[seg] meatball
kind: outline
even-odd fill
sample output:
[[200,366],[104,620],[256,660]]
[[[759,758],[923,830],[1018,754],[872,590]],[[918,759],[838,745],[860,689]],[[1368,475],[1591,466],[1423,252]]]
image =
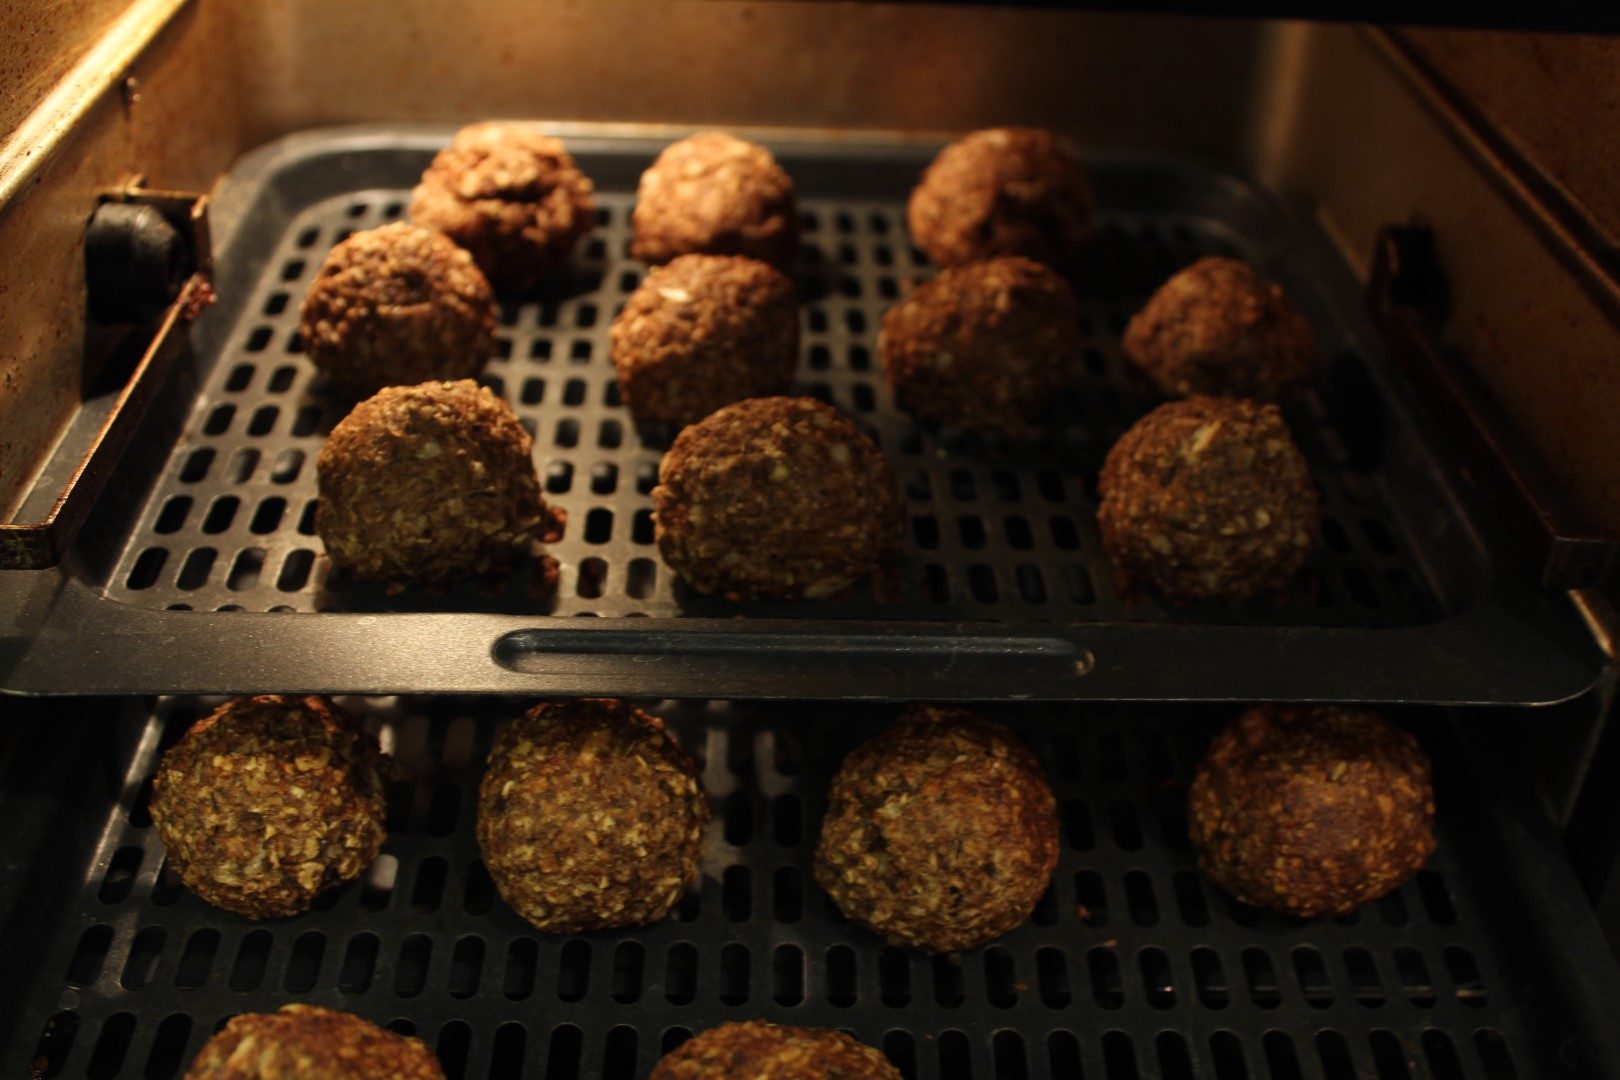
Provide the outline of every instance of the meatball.
[[302,304],[300,329],[309,357],[336,394],[351,399],[366,397],[387,386],[415,384],[427,380],[476,377],[494,351],[496,318],[492,289],[470,255],[443,234],[406,223],[395,223],[354,234],[334,247],[321,266]]
[[503,567],[519,553],[533,552],[544,529],[545,510],[531,453],[531,438],[504,401],[470,380],[387,388],[356,406],[330,433],[317,459],[318,502],[315,527],[333,563],[350,571],[356,579],[383,583],[396,590],[410,584],[443,584]]
[[729,1022],[697,1035],[663,1057],[654,1068],[648,1080],[900,1080],[901,1074],[879,1051],[842,1032],[750,1021],[741,1023]]
[[946,146],[927,168],[909,200],[908,221],[913,241],[938,265],[954,266],[999,256],[1020,255],[1054,266],[1071,258],[1091,235],[1094,200],[1089,180],[1072,143],[1045,130],[1005,127],[973,132]]
[[969,429],[989,428],[1020,436],[1066,383],[1068,362],[1082,351],[1078,306],[1066,283],[1050,269],[1022,257],[1003,257],[947,270],[886,312],[878,344],[885,374],[901,405],[925,421]]
[[494,745],[480,788],[476,831],[482,857],[503,899],[520,915],[543,931],[559,933],[648,924],[665,916],[697,874],[709,809],[693,761],[665,731],[660,719],[615,699],[585,699],[538,705],[501,732]]
[[666,147],[640,178],[632,221],[632,257],[658,265],[682,254],[748,255],[785,270],[791,267],[797,252],[799,227],[791,179],[765,148],[722,132],[703,132]]
[[358,878],[378,853],[385,836],[384,758],[375,741],[354,719],[321,697],[260,696],[235,698],[196,723],[163,757],[153,782],[150,810],[170,866],[193,893],[208,903],[250,918],[289,916],[307,910],[324,890]]
[[683,425],[694,423],[722,406],[747,398],[781,393],[792,379],[798,356],[799,330],[797,297],[791,282],[775,268],[753,259],[739,256],[684,255],[650,272],[628,301],[610,329],[611,351],[623,400],[636,420]]
[[1205,257],[1171,277],[1129,322],[1122,340],[1123,351],[1167,397],[1204,394],[1278,401],[1316,377],[1317,350],[1310,324],[1279,286],[1265,281],[1249,265],[1231,258]]
[[1263,705],[1249,709],[1217,737],[1197,769],[1189,793],[1189,830],[1202,872],[1243,902],[1305,919],[1341,915],[1391,891],[1415,874],[1434,850],[1434,800],[1429,760],[1413,737],[1392,727],[1370,709],[1336,706]]
[[271,1014],[251,1013],[234,1016],[205,1043],[187,1071],[184,1080],[445,1080],[440,1063],[419,1039],[393,1034],[353,1014],[310,1005],[290,1004]]
[[722,592],[737,599],[825,597],[840,591],[874,569],[883,556],[899,551],[903,520],[898,490],[891,470],[875,444],[839,412],[811,398],[755,398],[727,406],[682,431],[659,464],[659,484],[653,491],[657,543],[665,563],[700,593]]
[[1101,474],[1099,524],[1103,545],[1118,567],[1120,593],[1130,596],[1140,583],[1153,586],[1174,604],[1209,599],[1233,602],[1285,585],[1299,569],[1320,529],[1320,502],[1306,463],[1275,406],[1235,399],[1194,397],[1160,406],[1132,426],[1109,451]]
[[415,188],[409,210],[411,221],[443,232],[472,254],[479,266],[498,290],[530,291],[565,264],[577,243],[595,224],[591,181],[581,172],[560,141],[517,125],[485,122],[460,129],[448,147],[438,153]]
[[892,726],[848,755],[831,782],[825,821],[815,854],[815,878],[847,917],[874,930],[891,944],[947,954],[982,945],[1024,923],[1049,885],[1058,855],[1058,826],[1054,797],[1032,752],[1004,726],[958,708],[912,706]]

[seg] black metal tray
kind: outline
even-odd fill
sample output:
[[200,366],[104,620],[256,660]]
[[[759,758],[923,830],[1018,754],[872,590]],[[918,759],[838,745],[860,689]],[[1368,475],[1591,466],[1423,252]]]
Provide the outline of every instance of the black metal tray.
[[527,707],[527,699],[402,698],[351,702],[375,717],[400,764],[383,854],[365,880],[328,895],[319,910],[287,920],[252,922],[202,905],[168,871],[144,801],[156,758],[212,701],[119,702],[117,724],[95,703],[34,733],[5,789],[11,806],[5,855],[1,1074],[14,1076],[174,1078],[226,1016],[301,1000],[350,1010],[436,1046],[451,1078],[640,1078],[673,1042],[721,1022],[750,1018],[843,1028],[886,1051],[908,1078],[1395,1080],[1593,1080],[1620,1075],[1620,975],[1554,841],[1476,724],[1465,746],[1444,711],[1409,710],[1397,718],[1419,734],[1436,760],[1441,841],[1429,867],[1395,894],[1340,920],[1303,924],[1239,906],[1201,880],[1186,842],[1182,794],[1192,766],[1230,708],[993,705],[1045,761],[1059,799],[1064,841],[1054,885],[1030,922],[990,946],[939,960],[894,949],[838,916],[812,882],[811,859],[829,775],[843,754],[894,713],[891,705],[654,703],[701,764],[714,809],[701,882],[667,919],[647,928],[563,937],[540,935],[501,904],[479,862],[473,824],[477,783],[495,726]]
[[[934,698],[1248,698],[1540,703],[1571,697],[1595,681],[1598,654],[1563,594],[1532,588],[1495,549],[1445,456],[1426,442],[1355,313],[1353,282],[1323,241],[1251,185],[1190,162],[1133,154],[1093,154],[1101,228],[1072,278],[1083,308],[1086,346],[1053,422],[1026,444],[940,438],[894,408],[874,355],[880,317],[914,279],[932,272],[905,239],[904,200],[935,144],[771,141],[800,189],[806,247],[796,275],[805,304],[800,390],[837,404],[876,437],[904,486],[910,528],[893,595],[866,585],[826,602],[740,604],[698,596],[671,578],[653,546],[650,491],[667,434],[636,429],[619,402],[606,343],[608,325],[643,269],[626,256],[634,182],[662,142],[576,137],[569,144],[598,187],[598,226],[565,280],[503,305],[499,352],[485,376],[533,431],[548,498],[569,513],[556,595],[537,596],[527,565],[502,582],[389,596],[330,574],[313,529],[315,455],[339,413],[319,390],[297,335],[297,310],[315,267],[340,237],[402,216],[410,185],[450,131],[368,131],[298,136],[247,156],[223,183],[214,207],[220,304],[195,324],[195,354],[65,570],[0,575],[0,598],[13,601],[0,651],[0,687],[24,692],[441,691],[904,697],[924,677]],[[1204,253],[1238,253],[1287,285],[1314,323],[1328,364],[1320,389],[1288,414],[1325,498],[1324,541],[1289,593],[1235,607],[1123,603],[1095,531],[1095,475],[1112,440],[1154,403],[1129,380],[1117,346],[1122,325],[1166,275]]]

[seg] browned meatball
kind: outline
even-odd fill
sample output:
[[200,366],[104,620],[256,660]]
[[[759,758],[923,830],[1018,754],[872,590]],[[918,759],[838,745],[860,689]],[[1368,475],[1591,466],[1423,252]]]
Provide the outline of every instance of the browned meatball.
[[810,398],[755,398],[731,405],[684,429],[660,463],[659,486],[654,489],[656,539],[665,563],[698,591],[746,599],[828,597],[869,573],[884,556],[899,550],[903,519],[897,486],[890,468],[875,444],[838,411]]
[[973,132],[946,146],[926,170],[910,198],[907,217],[913,241],[939,265],[952,266],[999,256],[1020,255],[1055,266],[1071,258],[1091,235],[1094,201],[1088,177],[1072,144],[1046,130],[1006,127]]
[[1189,827],[1201,869],[1211,880],[1246,903],[1305,918],[1338,916],[1389,892],[1415,874],[1434,850],[1434,801],[1429,760],[1413,737],[1392,727],[1371,710],[1351,707],[1263,705],[1247,710],[1215,740],[1197,770],[1189,794]]
[[1178,397],[1205,394],[1278,401],[1315,378],[1318,352],[1310,324],[1279,286],[1265,281],[1248,265],[1232,258],[1205,257],[1171,277],[1129,322],[1122,342],[1125,355],[1143,370],[1165,396]]
[[494,350],[496,317],[492,289],[470,255],[443,234],[406,223],[395,223],[351,235],[332,249],[318,271],[302,304],[300,330],[309,356],[336,394],[351,399],[365,397],[389,385],[410,385],[431,379],[469,378],[480,373]]
[[319,500],[315,526],[333,563],[350,571],[357,579],[384,583],[396,589],[413,584],[444,584],[502,567],[520,553],[533,552],[543,531],[545,510],[531,453],[531,438],[504,401],[470,380],[388,388],[361,403],[330,433],[316,462]]
[[783,269],[790,268],[797,252],[799,227],[791,179],[765,148],[722,132],[699,133],[666,147],[641,177],[632,218],[632,256],[656,265],[685,254],[747,255]]
[[537,706],[501,732],[491,752],[478,799],[477,835],[482,856],[503,899],[521,916],[542,930],[558,933],[647,924],[665,916],[697,873],[709,811],[694,763],[652,715],[615,699],[585,699]]
[[1058,857],[1058,827],[1054,797],[1032,752],[1005,727],[957,707],[912,706],[892,726],[847,756],[832,780],[825,822],[815,855],[815,877],[847,917],[870,928],[892,944],[945,954],[980,946],[1024,923],[1048,886]]
[[798,304],[792,283],[776,269],[754,259],[737,256],[684,255],[652,271],[631,296],[610,329],[611,349],[623,400],[636,420],[683,425],[698,421],[720,407],[747,398],[780,393],[787,388],[797,365],[799,337]]
[[1022,257],[1003,257],[947,270],[886,312],[878,344],[885,374],[901,405],[923,420],[966,429],[993,428],[1014,436],[1023,434],[1066,382],[1067,364],[1082,351],[1078,307],[1066,283],[1050,269]]
[[1298,571],[1321,528],[1319,498],[1308,469],[1276,407],[1235,399],[1195,397],[1160,406],[1129,429],[1109,452],[1101,475],[1099,523],[1103,545],[1118,567],[1120,592],[1129,596],[1139,585],[1152,586],[1174,603],[1211,599],[1235,602],[1284,585]]
[[518,125],[487,122],[461,128],[448,147],[437,154],[414,191],[409,211],[412,222],[441,231],[470,253],[497,289],[519,291],[531,289],[565,265],[575,245],[595,225],[591,181],[582,174],[560,141]]
[[900,1080],[901,1074],[880,1052],[841,1032],[749,1021],[726,1023],[697,1035],[663,1057],[652,1070],[649,1080]]
[[374,739],[351,717],[320,697],[265,696],[234,698],[197,723],[164,756],[153,782],[151,813],[170,865],[193,893],[210,904],[252,918],[288,916],[307,910],[322,891],[358,878],[376,856],[385,837],[384,759]]
[[185,1080],[445,1080],[440,1063],[419,1039],[392,1034],[353,1014],[309,1005],[291,1004],[272,1014],[243,1014],[234,1017],[205,1043],[185,1075]]

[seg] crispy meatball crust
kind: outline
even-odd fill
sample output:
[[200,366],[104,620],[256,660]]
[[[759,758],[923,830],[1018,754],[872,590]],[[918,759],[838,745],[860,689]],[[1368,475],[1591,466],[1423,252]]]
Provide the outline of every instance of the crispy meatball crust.
[[900,1080],[901,1074],[880,1052],[839,1031],[749,1021],[726,1023],[698,1035],[664,1056],[654,1067],[648,1080]]
[[544,529],[545,509],[531,455],[531,438],[504,401],[470,380],[387,388],[356,406],[332,431],[317,458],[318,505],[315,525],[330,558],[360,580],[381,582],[395,588],[416,584],[444,584],[502,567],[520,553],[533,552]]
[[683,255],[651,271],[631,296],[610,329],[611,351],[623,400],[637,421],[684,425],[694,423],[723,406],[748,398],[782,393],[792,379],[797,362],[799,342],[798,301],[791,281],[768,264],[742,256]]
[[1025,433],[1029,424],[1065,385],[1067,363],[1082,351],[1078,306],[1066,282],[1047,267],[1022,257],[1005,257],[949,269],[919,287],[885,314],[878,344],[885,375],[902,406],[925,421],[968,429],[994,429],[1015,436]]
[[766,148],[721,132],[705,132],[685,138],[665,148],[640,178],[632,221],[631,256],[651,264],[662,264],[684,254],[746,255],[787,271],[797,254],[799,225],[791,179]]
[[1045,130],[1004,126],[973,132],[946,146],[929,166],[909,199],[908,222],[913,241],[936,263],[948,267],[1000,256],[1021,255],[1054,266],[1071,258],[1091,235],[1094,200],[1089,180],[1072,143]]
[[1153,586],[1174,604],[1209,599],[1234,602],[1283,585],[1298,571],[1321,528],[1319,498],[1308,469],[1276,407],[1242,400],[1198,396],[1160,406],[1129,429],[1108,453],[1101,475],[1099,523],[1103,545],[1117,565],[1120,591],[1128,596],[1141,584]]
[[440,1063],[419,1039],[393,1034],[351,1013],[294,1003],[270,1014],[243,1014],[234,1017],[205,1043],[185,1075],[185,1080],[445,1080]]
[[1129,322],[1122,340],[1124,353],[1170,398],[1202,394],[1279,401],[1315,378],[1318,366],[1317,349],[1311,326],[1280,286],[1263,280],[1249,265],[1231,258],[1205,257],[1171,277]]
[[441,231],[469,252],[496,289],[530,291],[565,264],[573,249],[595,224],[591,182],[578,168],[561,141],[513,124],[486,122],[464,127],[434,159],[414,190],[409,212],[412,222]]
[[815,878],[846,916],[872,929],[892,944],[946,954],[980,946],[1024,923],[1049,885],[1059,852],[1055,799],[1033,754],[1004,726],[958,708],[913,705],[892,726],[848,755],[831,782],[826,818],[815,855]]
[[354,234],[334,247],[318,271],[301,308],[300,332],[310,358],[336,394],[351,399],[363,398],[387,386],[477,376],[494,351],[496,318],[492,289],[470,254],[440,233],[401,221]]
[[539,929],[557,934],[650,923],[666,915],[698,872],[709,808],[694,763],[652,715],[615,699],[585,699],[538,705],[501,732],[493,748],[480,789],[476,831],[483,858],[504,901]]
[[164,756],[154,779],[150,808],[170,865],[194,894],[212,905],[255,919],[293,915],[309,909],[320,892],[358,878],[378,853],[385,836],[384,758],[375,741],[354,719],[321,697],[260,696],[234,698],[197,723]]
[[828,597],[870,572],[884,556],[899,551],[903,519],[898,490],[891,469],[874,443],[838,411],[811,398],[755,398],[728,406],[682,431],[660,463],[659,484],[653,491],[657,545],[666,564],[700,593],[721,592],[738,599]]
[[1435,849],[1434,826],[1435,807],[1429,760],[1413,737],[1392,727],[1371,710],[1347,707],[1263,705],[1249,709],[1217,737],[1197,769],[1189,793],[1189,831],[1202,871],[1214,882],[1245,903],[1304,918],[1335,917],[1393,890],[1416,873]]

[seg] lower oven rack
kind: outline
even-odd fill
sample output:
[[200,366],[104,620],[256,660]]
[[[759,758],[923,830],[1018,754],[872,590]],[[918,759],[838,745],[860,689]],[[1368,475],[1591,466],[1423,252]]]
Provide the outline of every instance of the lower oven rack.
[[[666,920],[645,928],[556,937],[538,933],[501,904],[479,862],[473,826],[477,784],[494,731],[527,700],[390,698],[347,702],[372,718],[400,765],[383,854],[363,881],[330,893],[313,913],[257,923],[204,906],[166,869],[145,801],[158,754],[214,701],[123,702],[117,723],[104,714],[60,723],[12,789],[81,793],[82,807],[57,801],[57,815],[83,814],[89,827],[81,844],[59,824],[37,825],[42,853],[11,870],[34,924],[6,926],[4,1075],[174,1078],[226,1017],[300,1001],[347,1009],[435,1046],[453,1080],[529,1077],[639,1080],[671,1042],[724,1021],[754,1018],[843,1029],[884,1050],[910,1080],[1016,1078],[1283,1080],[1587,1080],[1620,1075],[1614,1017],[1620,981],[1589,909],[1517,780],[1475,732],[1465,741],[1443,711],[1410,709],[1396,716],[1422,739],[1436,762],[1440,844],[1427,869],[1392,896],[1341,919],[1306,924],[1247,909],[1201,880],[1187,845],[1182,796],[1193,764],[1230,711],[1213,707],[1012,705],[983,710],[1012,724],[1048,766],[1063,820],[1062,848],[1053,886],[1028,923],[989,946],[938,960],[892,948],[840,917],[812,882],[812,854],[829,777],[842,755],[888,717],[893,707],[682,702],[652,704],[698,760],[713,806],[701,882]],[[4,854],[19,858],[20,822]]]

